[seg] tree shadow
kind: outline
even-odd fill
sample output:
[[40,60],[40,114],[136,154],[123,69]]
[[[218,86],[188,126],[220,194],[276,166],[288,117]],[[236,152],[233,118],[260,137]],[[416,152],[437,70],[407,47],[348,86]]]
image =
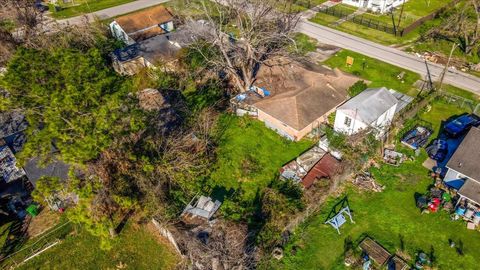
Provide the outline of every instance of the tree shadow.
[[16,251],[20,247],[25,243],[28,238],[27,231],[30,223],[31,217],[27,217],[22,219],[15,219],[8,228],[8,233],[5,241],[0,251],[0,258],[4,258]]
[[119,223],[115,229],[115,233],[119,235],[124,228],[126,224],[132,215],[133,215],[134,211],[133,209],[130,209],[122,219],[120,223]]

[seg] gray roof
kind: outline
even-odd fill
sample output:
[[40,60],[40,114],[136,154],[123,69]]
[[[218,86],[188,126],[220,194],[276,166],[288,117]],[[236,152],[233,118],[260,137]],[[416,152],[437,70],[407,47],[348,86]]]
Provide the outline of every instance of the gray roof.
[[458,193],[474,202],[478,204],[480,204],[480,183],[477,182],[472,180],[466,180],[466,181],[463,186],[462,186],[458,192]]
[[18,179],[24,176],[25,176],[25,172],[22,168],[18,167],[17,166],[16,159],[13,153],[10,149],[9,147],[4,145],[5,146],[0,146],[0,180],[2,180],[8,183]]
[[470,130],[446,165],[447,167],[456,171],[468,177],[480,182],[480,147],[480,129],[474,127],[470,129]]
[[340,106],[339,106],[338,110],[352,111],[356,114],[358,119],[367,124],[370,124],[377,120],[379,117],[389,109],[398,103],[397,99],[387,88],[383,87],[381,88],[370,88],[365,90],[356,96],[350,99]]
[[25,163],[24,169],[29,180],[35,185],[37,180],[43,176],[50,177],[57,177],[61,180],[65,180],[68,179],[68,174],[70,167],[69,165],[57,160],[54,160],[46,164],[41,164],[40,158],[36,157],[29,160]]
[[3,138],[19,132],[24,131],[27,127],[27,123],[24,115],[17,111],[10,111],[12,112],[8,112],[0,113],[0,138]]
[[414,98],[410,96],[403,94],[392,89],[389,90],[389,91],[398,101],[397,107],[395,113],[399,113],[402,110],[409,104],[414,100]]

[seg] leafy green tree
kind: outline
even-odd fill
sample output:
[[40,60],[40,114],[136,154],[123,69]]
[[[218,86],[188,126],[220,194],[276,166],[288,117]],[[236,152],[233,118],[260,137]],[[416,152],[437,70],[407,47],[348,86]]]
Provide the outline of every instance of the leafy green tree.
[[81,164],[96,157],[101,150],[107,147],[115,136],[121,135],[125,130],[141,128],[141,124],[128,110],[126,96],[129,91],[129,84],[119,77],[108,67],[104,57],[99,49],[94,48],[83,51],[70,49],[39,50],[33,49],[19,49],[8,65],[8,70],[3,79],[4,87],[10,92],[10,98],[0,100],[0,110],[15,109],[21,109],[26,116],[29,123],[27,135],[28,140],[22,153],[23,157],[37,156],[48,157],[52,150],[52,142],[59,151],[62,159],[67,162]]
[[364,91],[368,87],[366,83],[363,81],[357,81],[356,83],[351,86],[348,90],[348,93],[350,97],[353,97],[359,94]]
[[57,177],[48,177],[44,176],[39,179],[36,183],[36,185],[35,189],[32,193],[32,198],[33,196],[34,200],[40,203],[44,202],[46,198],[47,199],[61,189],[62,189],[62,184],[60,183],[60,179]]

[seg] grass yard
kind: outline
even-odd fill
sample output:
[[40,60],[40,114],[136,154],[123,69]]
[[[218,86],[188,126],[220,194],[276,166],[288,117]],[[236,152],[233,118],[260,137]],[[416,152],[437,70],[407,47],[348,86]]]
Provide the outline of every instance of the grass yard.
[[[450,40],[442,39],[433,39],[435,40],[430,39],[425,41],[415,43],[409,50],[411,51],[423,53],[424,52],[434,52],[438,53],[447,58],[449,55],[453,44]],[[474,54],[468,55],[458,48],[454,50],[453,57],[456,59],[467,62],[476,63],[480,63],[480,56]]]
[[[384,86],[412,96],[416,96],[417,92],[413,84],[421,78],[418,74],[369,57],[347,50],[342,50],[323,63],[331,67],[336,67],[346,72],[351,73],[371,82],[368,87],[380,87]],[[348,55],[354,58],[354,64],[349,68],[346,64],[346,59]],[[397,77],[401,72],[405,72],[403,80],[399,80]]]
[[442,90],[447,92],[448,93],[458,96],[468,99],[469,99],[475,102],[480,102],[480,96],[479,96],[476,94],[462,89],[451,85],[443,85]]
[[334,16],[322,13],[317,13],[310,21],[323,25],[328,26],[347,33],[357,36],[382,44],[387,45],[391,45],[395,44],[398,45],[407,44],[412,42],[416,40],[420,35],[420,30],[419,28],[402,37],[397,36],[378,30],[365,26],[348,21],[347,21],[335,27],[330,24],[339,20],[339,18]]
[[292,1],[292,10],[295,11],[304,11],[308,9],[310,9],[323,3],[329,0],[294,0],[296,1]]
[[[410,0],[406,2],[403,11],[400,28],[406,27],[415,21],[439,9],[448,4],[451,0],[446,1],[444,0],[432,0],[428,1],[424,0]],[[364,14],[367,18],[371,18],[380,21],[384,22],[393,26],[391,14],[378,14],[369,12]],[[394,12],[395,23],[400,19],[401,9],[400,5]]]
[[[361,37],[372,41],[386,45],[402,45],[411,43],[419,38],[421,34],[421,27],[418,28],[406,35],[401,37],[365,26],[348,21],[334,27],[335,28],[341,31]],[[440,0],[432,0],[428,2],[423,0],[409,0],[405,5],[400,28],[402,28],[409,25],[420,18],[440,8],[448,3],[448,1]],[[371,19],[374,20],[379,21],[391,26],[393,25],[391,14],[377,14],[369,12],[362,15],[365,20]],[[316,16],[311,19],[312,22],[332,27],[331,23],[337,21],[339,18],[322,13],[317,13]],[[431,27],[436,24],[440,23],[439,19],[428,21],[427,27]],[[394,13],[396,22],[397,23],[400,16],[400,8],[397,8]],[[344,5],[338,5],[334,8],[344,10]],[[353,10],[356,8],[349,7]]]
[[[427,155],[423,152],[415,161],[409,161],[398,167],[383,165],[378,169],[370,170],[378,181],[386,186],[386,190],[380,193],[362,192],[348,185],[343,195],[348,196],[354,219],[355,224],[347,223],[342,227],[340,236],[330,225],[324,225],[325,219],[332,206],[337,202],[338,198],[331,198],[320,213],[307,221],[304,228],[298,229],[291,244],[287,247],[286,256],[281,262],[270,267],[274,269],[346,269],[343,263],[343,254],[345,241],[351,240],[356,244],[366,235],[371,236],[392,253],[403,249],[404,253],[411,257],[410,263],[415,259],[416,252],[422,251],[428,254],[433,254],[435,266],[439,269],[478,269],[478,259],[480,247],[480,232],[467,230],[465,224],[460,221],[451,221],[449,215],[444,211],[434,214],[421,214],[415,205],[414,196],[416,192],[425,193],[432,182],[428,175],[428,170],[421,165]],[[447,104],[437,100],[431,104],[431,110],[419,113],[420,119],[431,122],[435,127],[437,134],[441,122],[456,114],[460,114],[467,111],[460,109],[455,104]],[[463,246],[463,255],[459,255],[455,248],[449,247],[449,239],[453,240],[458,246]],[[292,253],[293,248],[296,252]]]
[[51,9],[51,14],[54,18],[59,19],[63,19],[80,15],[93,12],[120,5],[135,1],[136,0],[76,0],[74,5],[68,5],[62,6],[62,9],[57,12],[53,10],[53,5]]
[[446,121],[453,116],[457,116],[465,113],[469,113],[473,112],[466,106],[462,108],[456,103],[449,103],[444,100],[439,98],[431,102],[430,106],[423,111],[419,113],[418,117],[422,120],[427,122],[431,124],[434,132],[431,138],[436,138],[439,134],[441,128]]
[[297,53],[301,55],[305,55],[310,52],[315,52],[317,48],[317,44],[318,42],[316,39],[312,38],[305,34],[301,33],[296,33],[294,37],[295,45],[290,48],[289,47],[289,51],[293,53]]
[[241,193],[241,200],[250,204],[254,202],[257,194],[270,183],[277,174],[280,167],[287,162],[295,158],[311,146],[312,142],[305,140],[298,142],[292,142],[282,137],[272,130],[268,129],[262,122],[246,117],[239,117],[225,114],[221,116],[219,123],[220,135],[217,153],[217,161],[211,175],[211,185],[223,188],[227,190],[233,189]]
[[128,223],[127,225],[115,241],[111,250],[107,251],[100,250],[98,238],[80,229],[67,235],[61,243],[55,246],[18,268],[21,269],[174,269],[177,262],[175,254],[164,244],[159,242],[151,232],[147,230],[144,226]]

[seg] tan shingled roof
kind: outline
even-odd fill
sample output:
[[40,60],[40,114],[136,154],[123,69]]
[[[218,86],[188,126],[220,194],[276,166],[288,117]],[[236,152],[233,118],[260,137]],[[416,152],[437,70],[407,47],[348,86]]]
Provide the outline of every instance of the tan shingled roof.
[[332,71],[331,70],[315,71],[307,69],[297,63],[286,66],[276,66],[271,68],[263,67],[259,74],[255,85],[259,87],[263,87],[272,93],[272,96],[264,99],[254,104],[257,108],[293,128],[297,130],[301,130],[345,101],[347,97],[347,89],[359,79],[338,70]]
[[[115,19],[115,20],[122,28],[127,34],[139,31],[143,29],[165,23],[173,20],[173,16],[169,9],[165,7],[160,5],[136,12],[122,16]],[[158,34],[163,33],[163,30],[159,27],[156,28],[148,29],[149,34]]]

